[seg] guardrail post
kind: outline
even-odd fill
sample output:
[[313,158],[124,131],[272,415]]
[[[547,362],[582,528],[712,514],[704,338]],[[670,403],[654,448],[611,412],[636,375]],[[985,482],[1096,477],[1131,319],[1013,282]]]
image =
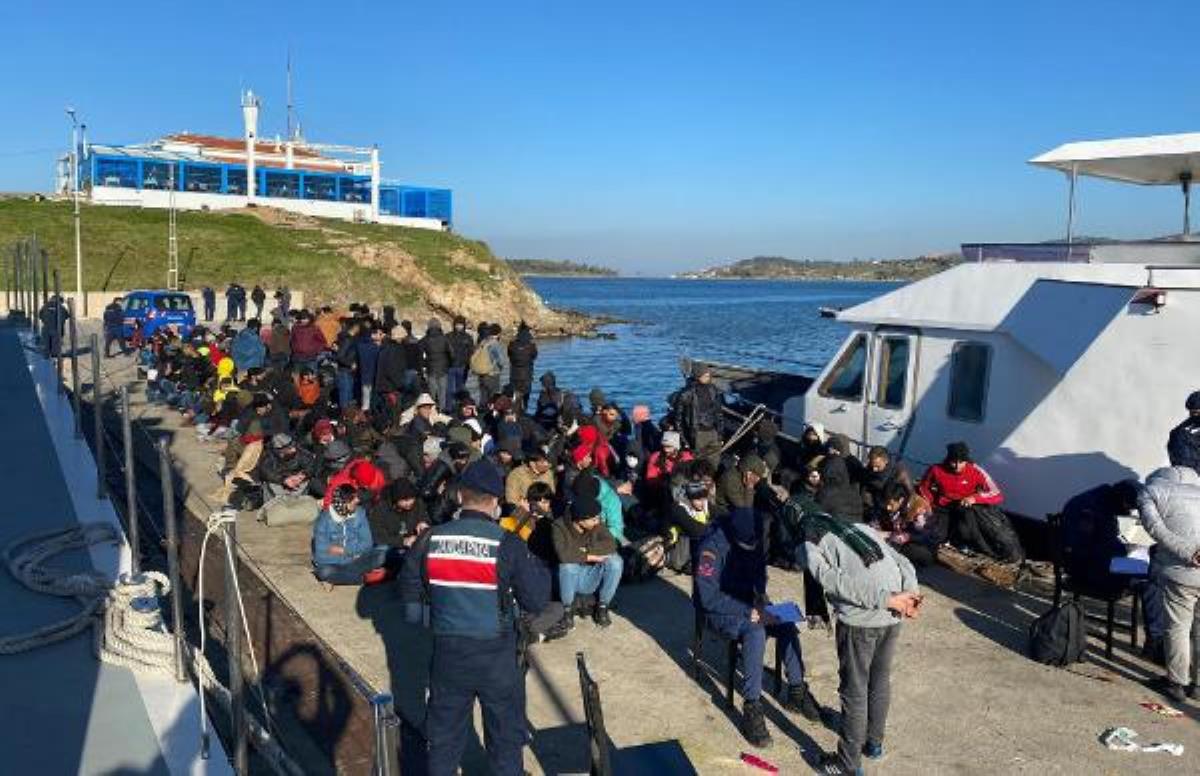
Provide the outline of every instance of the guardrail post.
[[28,296],[29,324],[36,343],[40,350],[41,343],[39,327],[39,319],[36,301],[37,295],[37,279],[34,258],[27,242],[24,248],[24,255],[28,280]]
[[[161,437],[157,443],[163,504],[163,516],[165,525],[168,568],[168,576],[171,587],[171,600],[172,628],[174,640],[174,672],[176,681],[182,682],[188,681],[184,660],[184,631],[182,599],[178,552],[179,541],[171,463],[167,437]],[[137,550],[135,546],[134,551],[136,557]]]
[[48,254],[45,249],[39,249],[41,264],[42,305],[44,306],[48,300],[49,296],[48,290],[49,284],[49,271]]
[[375,744],[373,776],[399,776],[399,719],[395,713],[393,696],[386,693],[380,693],[371,698],[374,714]]
[[92,389],[94,429],[94,453],[97,475],[97,500],[103,500],[106,496],[106,462],[103,423],[103,378],[101,372],[101,359],[99,337],[94,332],[90,337],[92,373],[93,382]]
[[134,463],[134,451],[132,437],[132,419],[130,411],[129,390],[128,385],[122,385],[120,390],[126,500],[126,511],[128,530],[128,538],[131,550],[131,572],[135,575],[140,573],[141,562],[140,555],[140,531],[136,494],[136,481]]
[[68,301],[68,316],[70,353],[72,372],[72,381],[74,421],[74,431],[76,440],[82,438],[82,433],[80,399],[80,388],[76,310],[75,300],[73,298]]
[[236,523],[231,521],[222,523],[225,546],[225,577],[224,582],[226,651],[228,660],[232,734],[234,742],[232,756],[232,762],[236,775],[243,776],[248,773],[248,745],[244,695],[244,681],[242,673],[242,636],[241,605],[236,578]]
[[57,380],[56,385],[56,391],[60,394],[64,391],[63,378],[63,344],[62,340],[63,326],[63,301],[61,295],[59,273],[57,269],[53,271],[55,304],[55,325],[54,340],[57,344],[55,356]]

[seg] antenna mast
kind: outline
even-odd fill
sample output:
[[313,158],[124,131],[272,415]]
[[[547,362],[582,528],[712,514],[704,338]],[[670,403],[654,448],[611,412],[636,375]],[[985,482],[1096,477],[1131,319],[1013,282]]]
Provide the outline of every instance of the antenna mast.
[[168,200],[169,212],[167,289],[173,291],[180,291],[179,274],[179,265],[177,235],[177,217],[175,197],[175,170],[176,164],[172,162],[168,172],[168,183],[169,189]]
[[294,107],[293,99],[292,80],[291,55],[289,46],[287,50],[286,82],[287,92],[287,139],[290,141],[295,139],[293,115]]

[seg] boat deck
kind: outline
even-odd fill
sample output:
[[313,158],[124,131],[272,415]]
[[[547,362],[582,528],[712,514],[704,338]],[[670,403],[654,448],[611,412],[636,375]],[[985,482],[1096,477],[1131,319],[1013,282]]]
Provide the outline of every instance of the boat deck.
[[[1027,625],[1048,606],[1044,593],[1006,591],[937,567],[921,575],[927,598],[921,619],[904,627],[896,663],[886,759],[878,770],[891,774],[966,773],[1159,773],[1165,767],[1190,772],[1200,767],[1200,703],[1186,705],[1182,719],[1168,719],[1140,708],[1139,701],[1162,700],[1142,684],[1160,671],[1140,659],[1121,636],[1112,659],[1105,659],[1096,621],[1089,661],[1066,670],[1037,665],[1024,656]],[[698,682],[691,674],[688,650],[693,625],[688,579],[668,575],[648,583],[624,587],[616,596],[613,627],[603,632],[582,621],[568,638],[533,648],[528,683],[528,715],[534,732],[525,765],[533,773],[587,772],[585,729],[575,654],[583,651],[601,692],[607,728],[620,757],[628,758],[618,773],[747,773],[738,757],[749,748],[737,731],[737,716],[723,704],[723,653],[714,640],[705,645],[708,668]],[[239,541],[248,563],[321,640],[377,690],[393,690],[400,713],[418,728],[422,722],[430,639],[422,629],[404,625],[393,587],[323,589],[310,574],[307,527],[266,528],[247,514],[239,520]],[[143,406],[140,386],[133,396],[138,410],[161,432],[172,433],[172,451],[182,476],[190,485],[188,509],[198,516],[212,508],[220,446],[199,442],[174,413]],[[834,726],[809,723],[770,700],[767,714],[775,745],[761,755],[788,773],[805,773],[804,758],[836,744]],[[818,700],[832,712],[838,707],[835,644],[823,631],[804,631],[802,641],[811,686]],[[1146,740],[1184,743],[1184,757],[1109,752],[1097,740],[1106,727],[1131,726]],[[331,741],[371,734],[349,728],[370,723],[321,710],[330,719],[322,732]],[[775,600],[800,599],[800,577],[773,570],[770,590]],[[479,716],[463,772],[483,773]],[[251,621],[252,633],[265,626]]]
[[[198,745],[198,714],[191,685],[135,674],[128,669],[100,663],[94,655],[90,629],[66,641],[20,654],[0,656],[0,712],[6,721],[0,728],[0,748],[6,773],[87,774],[137,773],[142,774],[229,773],[219,742],[215,742],[212,760],[203,763],[193,757]],[[6,446],[0,473],[0,491],[5,494],[5,517],[0,523],[0,546],[36,533],[87,521],[115,519],[109,503],[95,499],[95,476],[85,444],[72,439],[69,403],[54,394],[53,375],[43,360],[27,357],[16,325],[0,323],[0,427],[5,430]],[[0,598],[4,603],[4,634],[26,632],[78,612],[75,602],[31,592],[6,573],[0,573]],[[64,554],[54,562],[67,570],[95,569],[114,574],[128,559],[128,549],[111,547]]]

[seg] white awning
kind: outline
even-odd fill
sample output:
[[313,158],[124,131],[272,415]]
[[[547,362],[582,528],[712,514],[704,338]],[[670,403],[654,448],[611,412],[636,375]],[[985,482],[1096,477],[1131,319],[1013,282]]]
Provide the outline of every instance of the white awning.
[[1200,181],[1200,133],[1164,135],[1068,143],[1029,160],[1031,164],[1057,169],[1069,174],[1074,169],[1077,174],[1146,185],[1179,185],[1182,174],[1189,173],[1193,179]]

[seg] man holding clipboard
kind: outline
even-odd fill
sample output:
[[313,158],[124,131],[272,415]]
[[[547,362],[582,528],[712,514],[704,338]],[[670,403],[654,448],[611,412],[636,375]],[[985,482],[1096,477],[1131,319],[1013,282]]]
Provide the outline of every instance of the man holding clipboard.
[[712,628],[728,639],[740,639],[743,664],[743,715],[741,729],[748,742],[757,747],[768,747],[771,742],[761,704],[763,665],[767,637],[776,638],[782,653],[788,688],[783,707],[798,712],[811,721],[820,721],[820,709],[805,682],[798,633],[794,622],[800,618],[799,608],[793,603],[771,607],[766,597],[767,566],[762,544],[762,525],[753,508],[734,508],[720,526],[705,537],[698,550],[693,593],[694,602]]

